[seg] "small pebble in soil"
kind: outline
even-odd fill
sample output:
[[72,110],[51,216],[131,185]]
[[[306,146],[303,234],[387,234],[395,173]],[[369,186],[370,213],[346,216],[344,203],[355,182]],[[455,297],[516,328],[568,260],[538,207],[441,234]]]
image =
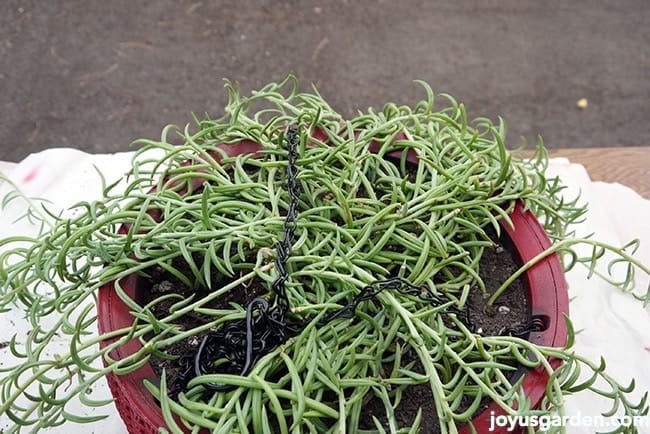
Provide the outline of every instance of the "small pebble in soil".
[[500,254],[504,252],[504,248],[502,246],[498,245],[495,250],[497,254]]
[[498,307],[498,312],[502,314],[508,314],[510,312],[510,308],[504,305],[502,305]]
[[172,291],[170,290],[174,289],[174,285],[169,281],[168,280],[164,280],[157,284],[157,287],[153,288],[162,293]]

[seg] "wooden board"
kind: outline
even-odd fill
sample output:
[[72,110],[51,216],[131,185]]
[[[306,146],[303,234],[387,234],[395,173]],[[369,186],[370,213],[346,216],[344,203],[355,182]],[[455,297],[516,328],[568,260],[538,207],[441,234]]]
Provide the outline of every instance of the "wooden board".
[[550,157],[566,157],[572,162],[582,164],[586,169],[593,181],[617,182],[633,189],[647,199],[650,199],[650,146],[646,147],[618,147],[559,149],[553,149],[549,151]]

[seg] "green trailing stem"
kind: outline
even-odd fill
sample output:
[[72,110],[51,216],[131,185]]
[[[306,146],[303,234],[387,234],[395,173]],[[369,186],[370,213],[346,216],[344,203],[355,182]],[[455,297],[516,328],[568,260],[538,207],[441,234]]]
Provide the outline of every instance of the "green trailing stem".
[[[81,421],[81,416],[64,411],[66,402],[79,398],[88,406],[101,406],[88,391],[105,373],[129,373],[176,342],[245,315],[241,305],[212,310],[207,302],[255,281],[265,289],[275,278],[274,256],[289,199],[283,182],[287,156],[281,141],[287,125],[300,125],[299,183],[301,191],[295,241],[288,264],[290,277],[286,288],[294,314],[306,322],[303,330],[257,362],[249,377],[218,374],[198,376],[176,400],[167,396],[170,378],[146,386],[158,398],[170,432],[181,432],[172,415],[194,433],[203,427],[218,432],[261,432],[273,425],[283,434],[357,432],[362,406],[373,396],[385,403],[389,432],[417,432],[421,414],[410,427],[399,427],[393,410],[407,386],[427,383],[435,402],[442,433],[454,433],[475,414],[483,398],[493,399],[510,414],[532,412],[507,374],[521,364],[544,367],[551,377],[541,412],[562,411],[563,395],[589,391],[611,398],[614,410],[633,416],[647,413],[645,397],[638,403],[629,400],[630,387],[621,386],[598,365],[565,348],[543,348],[509,336],[480,336],[426,301],[396,292],[379,294],[375,303],[361,303],[353,318],[340,318],[323,327],[315,326],[321,318],[352,301],[362,287],[373,281],[397,275],[464,305],[470,291],[484,291],[478,262],[485,248],[496,243],[487,236],[489,226],[497,231],[520,199],[540,217],[554,244],[510,277],[488,302],[493,303],[510,283],[534,263],[552,252],[564,252],[568,267],[584,262],[592,274],[603,249],[615,254],[612,264],[623,262],[629,268],[622,280],[601,276],[630,292],[635,272],[650,271],[630,253],[635,243],[620,248],[589,239],[572,239],[571,224],[580,221],[586,209],[577,200],[566,201],[560,180],[544,178],[548,157],[540,139],[533,159],[523,160],[505,149],[505,126],[485,119],[469,120],[464,107],[449,96],[437,96],[446,104],[441,109],[430,88],[421,82],[427,97],[413,107],[387,104],[382,111],[370,110],[346,121],[316,93],[302,93],[291,76],[281,83],[271,83],[247,98],[227,82],[229,102],[222,117],[197,119],[194,127],[165,127],[159,140],[142,139],[124,183],[108,184],[102,176],[103,199],[77,204],[75,217],[64,218],[16,189],[2,201],[3,207],[22,199],[28,204],[27,217],[42,225],[36,237],[19,236],[0,241],[0,310],[22,308],[34,327],[22,347],[11,339],[14,361],[0,368],[0,411],[16,423],[7,433]],[[156,267],[167,271],[192,287],[209,292],[209,297],[178,301],[167,318],[153,318],[151,306],[171,297],[165,295],[143,307],[116,289],[137,318],[132,327],[97,337],[87,332],[96,327],[88,308],[95,300],[97,287],[132,273],[147,275]],[[262,156],[226,157],[218,146],[249,140],[262,144]],[[108,358],[109,351],[133,338],[141,339],[144,348],[124,362]],[[68,335],[73,343],[67,353],[45,358],[54,334]],[[178,320],[189,311],[212,316],[211,322],[182,331]],[[203,385],[214,382],[236,386],[233,391],[205,397]],[[387,158],[391,152],[416,153],[420,163],[410,167],[403,158]],[[581,243],[594,247],[593,254],[581,259],[571,249]],[[594,382],[579,380],[581,371],[592,371]],[[556,370],[546,361],[549,356],[565,362]],[[97,343],[108,338],[117,340],[101,351]],[[159,209],[162,218],[157,222],[146,211]],[[116,232],[122,224],[133,228],[127,235]],[[180,194],[198,178],[203,185]],[[650,293],[634,294],[647,303]],[[374,141],[378,154],[367,149]],[[464,396],[470,407],[459,406]],[[102,358],[108,366],[96,368]],[[316,131],[328,139],[315,139]]]

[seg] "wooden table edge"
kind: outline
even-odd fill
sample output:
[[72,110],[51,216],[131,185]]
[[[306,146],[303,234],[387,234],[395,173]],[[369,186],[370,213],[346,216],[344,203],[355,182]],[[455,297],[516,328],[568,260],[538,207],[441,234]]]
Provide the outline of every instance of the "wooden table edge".
[[[556,149],[549,150],[549,158],[563,157],[574,163],[584,165],[592,181],[616,182],[630,187],[646,199],[650,199],[650,146],[636,146],[632,147],[616,147]],[[520,152],[525,156],[531,156],[533,151],[525,150]]]

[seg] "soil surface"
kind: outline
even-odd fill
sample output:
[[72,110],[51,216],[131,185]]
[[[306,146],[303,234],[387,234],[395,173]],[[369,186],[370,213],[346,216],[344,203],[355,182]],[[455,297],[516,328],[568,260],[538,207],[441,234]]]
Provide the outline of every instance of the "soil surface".
[[200,0],[49,0],[3,0],[0,9],[0,160],[18,161],[30,153],[52,147],[75,147],[92,152],[127,151],[132,140],[141,137],[158,138],[162,127],[170,122],[183,125],[191,120],[191,112],[221,116],[226,99],[222,78],[240,81],[244,93],[295,72],[307,88],[314,82],[332,106],[346,116],[386,102],[413,103],[425,95],[412,80],[427,80],[436,92],[448,92],[466,105],[470,116],[502,117],[509,123],[509,146],[515,146],[522,135],[533,143],[539,133],[549,147],[650,145],[650,55],[650,9],[646,0],[547,2],[527,0],[433,2],[425,0],[383,1],[226,0],[215,2]]
[[[511,253],[509,243],[505,242],[503,246],[486,249],[480,261],[480,274],[486,286],[487,291],[485,295],[477,288],[473,288],[468,301],[471,322],[479,333],[485,336],[503,334],[507,328],[517,329],[530,319],[529,309],[527,303],[527,288],[522,279],[518,279],[505,291],[492,308],[487,308],[486,299],[518,268],[517,259]],[[419,409],[423,410],[420,428],[420,434],[439,434],[440,427],[429,383],[407,387],[403,393],[400,403],[395,410],[396,419],[399,427],[411,426]],[[372,419],[373,416],[386,425],[387,420],[383,403],[378,398],[372,398],[363,409],[360,428],[375,429]],[[487,408],[491,400],[484,398],[479,408],[479,412]],[[466,397],[461,405],[467,408],[472,403]]]
[[[486,306],[487,298],[500,286],[502,282],[518,268],[517,259],[512,256],[507,239],[503,244],[485,250],[480,262],[480,274],[486,286],[487,291],[484,295],[478,288],[473,288],[467,303],[471,323],[477,332],[485,336],[503,334],[508,327],[518,328],[530,319],[527,301],[527,289],[522,279],[516,280],[491,309]],[[421,433],[434,434],[439,432],[438,420],[431,392],[428,383],[409,387],[404,390],[400,404],[396,410],[398,424],[403,427],[412,425],[418,410],[422,409]],[[180,361],[151,357],[151,363],[157,375],[161,375],[164,367],[167,373],[167,378],[178,379],[191,367],[191,357],[196,351],[205,332],[166,348],[168,354],[180,357]],[[165,294],[176,293],[186,297],[190,296],[195,290],[186,286],[173,276],[159,269],[151,269],[152,290],[146,293],[141,303],[147,303]],[[205,307],[222,308],[234,302],[244,307],[254,298],[268,292],[256,280],[249,285],[216,300]],[[378,398],[371,398],[364,407],[361,417],[360,429],[373,429],[373,416],[386,425],[384,405]],[[209,317],[196,313],[186,315],[182,323],[184,328],[189,329],[210,321]],[[151,309],[153,314],[159,319],[168,315],[170,306],[176,301],[157,302]],[[171,394],[175,395],[181,391],[182,384],[171,385]],[[405,361],[417,359],[416,355],[407,353],[403,356]],[[480,410],[487,408],[489,400],[484,400],[481,404]],[[199,298],[206,295],[207,291],[199,291],[195,296]],[[176,266],[182,269],[182,263],[177,263]],[[471,404],[466,400],[465,405]]]

